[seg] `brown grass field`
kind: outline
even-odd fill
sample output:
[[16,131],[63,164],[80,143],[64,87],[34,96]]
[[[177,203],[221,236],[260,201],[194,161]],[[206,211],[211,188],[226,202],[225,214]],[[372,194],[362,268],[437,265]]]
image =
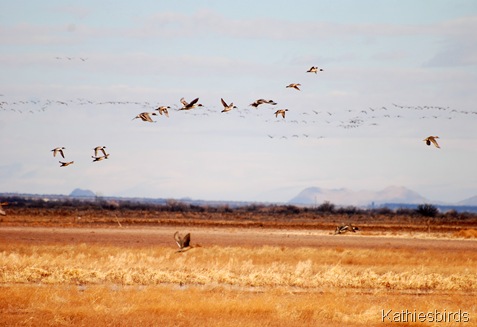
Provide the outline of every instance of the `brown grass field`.
[[[403,221],[386,225],[362,227],[357,234],[334,235],[326,222],[295,224],[274,222],[270,224],[230,224],[216,221],[208,225],[206,220],[159,220],[155,222],[128,220],[106,219],[97,225],[98,218],[66,219],[46,215],[40,218],[22,214],[4,216],[0,224],[0,326],[324,326],[477,326],[477,231],[469,226],[435,228],[430,232],[421,226],[413,226]],[[171,235],[176,231],[191,232],[193,249],[179,254]],[[416,320],[420,312],[422,321]]]

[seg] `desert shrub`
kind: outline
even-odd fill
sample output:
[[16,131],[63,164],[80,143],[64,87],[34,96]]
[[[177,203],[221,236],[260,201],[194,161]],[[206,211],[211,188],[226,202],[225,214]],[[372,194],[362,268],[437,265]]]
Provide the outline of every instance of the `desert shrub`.
[[335,205],[332,203],[328,201],[325,201],[317,207],[317,211],[324,213],[333,213],[335,210]]
[[415,211],[418,215],[426,217],[435,217],[438,215],[439,211],[437,207],[431,204],[420,204],[415,210]]
[[189,211],[190,207],[188,204],[179,201],[173,200],[168,200],[166,205],[169,211],[176,212],[185,212]]
[[347,206],[345,207],[337,208],[336,213],[340,214],[344,214],[351,215],[360,214],[364,212],[364,210],[354,206]]
[[303,211],[300,208],[294,205],[271,205],[266,208],[266,212],[273,215],[294,215],[299,214]]
[[265,205],[261,204],[252,204],[245,206],[245,208],[244,208],[246,212],[257,212],[263,210],[265,207]]
[[394,212],[389,208],[387,207],[383,207],[381,208],[373,209],[373,213],[375,213],[379,215],[392,216]]
[[398,215],[403,216],[413,216],[415,214],[415,210],[414,209],[401,207],[401,208],[396,209],[395,213]]

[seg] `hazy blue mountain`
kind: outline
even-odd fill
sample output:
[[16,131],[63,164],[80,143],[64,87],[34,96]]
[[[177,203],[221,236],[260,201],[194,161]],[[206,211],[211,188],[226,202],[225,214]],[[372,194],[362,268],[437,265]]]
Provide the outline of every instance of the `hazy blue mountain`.
[[477,206],[477,196],[473,196],[473,197],[468,198],[461,201],[457,202],[457,205],[464,206]]
[[89,198],[95,197],[96,195],[93,191],[89,190],[82,189],[76,188],[69,194],[70,197],[74,197]]
[[369,206],[373,203],[377,205],[385,203],[402,203],[417,204],[429,202],[429,201],[418,193],[404,187],[396,186],[391,186],[379,191],[360,190],[356,191],[343,188],[337,189],[325,189],[314,187],[306,188],[295,197],[290,200],[289,203],[296,204],[304,204],[309,205],[316,204],[318,205],[326,201],[339,205]]

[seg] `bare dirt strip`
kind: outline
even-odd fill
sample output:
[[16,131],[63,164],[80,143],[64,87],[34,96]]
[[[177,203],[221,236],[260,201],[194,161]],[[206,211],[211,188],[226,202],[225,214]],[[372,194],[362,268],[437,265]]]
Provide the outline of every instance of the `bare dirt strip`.
[[131,247],[175,247],[173,233],[177,230],[183,233],[191,232],[191,243],[204,247],[208,246],[255,247],[263,246],[348,248],[370,248],[428,250],[453,251],[477,250],[477,240],[473,240],[438,237],[430,237],[425,234],[377,235],[356,234],[334,235],[329,231],[317,230],[284,230],[257,228],[217,228],[161,226],[162,227],[129,227],[123,228],[117,227],[101,228],[41,227],[0,227],[0,243],[21,243],[34,245],[57,244],[88,244]]

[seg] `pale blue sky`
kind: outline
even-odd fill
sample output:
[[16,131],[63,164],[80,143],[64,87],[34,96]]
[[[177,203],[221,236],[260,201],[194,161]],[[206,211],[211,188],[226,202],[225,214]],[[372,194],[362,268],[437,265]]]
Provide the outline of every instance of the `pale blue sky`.
[[[207,199],[214,200],[287,201],[307,186],[376,190],[392,185],[406,186],[431,200],[457,201],[477,194],[477,128],[476,86],[477,78],[477,1],[136,1],[0,1],[0,150],[0,192],[16,192],[68,194],[76,187],[89,189],[104,195]],[[130,120],[142,111],[153,111],[156,105],[171,105],[170,118],[154,117],[156,124]],[[199,96],[204,107],[189,112],[177,111],[181,96],[189,100]],[[75,160],[74,165],[62,169],[49,151],[57,146],[65,146],[66,161]],[[105,144],[111,157],[107,160],[91,163],[92,147]],[[258,98],[273,98],[279,105],[254,108],[248,105]],[[429,135],[440,135],[441,149],[427,147],[422,140]],[[237,110],[221,114],[220,97],[237,105]],[[274,110],[288,108],[286,120],[275,118]],[[305,72],[313,64],[325,70],[317,75]],[[284,88],[290,83],[302,83],[301,91]]]

